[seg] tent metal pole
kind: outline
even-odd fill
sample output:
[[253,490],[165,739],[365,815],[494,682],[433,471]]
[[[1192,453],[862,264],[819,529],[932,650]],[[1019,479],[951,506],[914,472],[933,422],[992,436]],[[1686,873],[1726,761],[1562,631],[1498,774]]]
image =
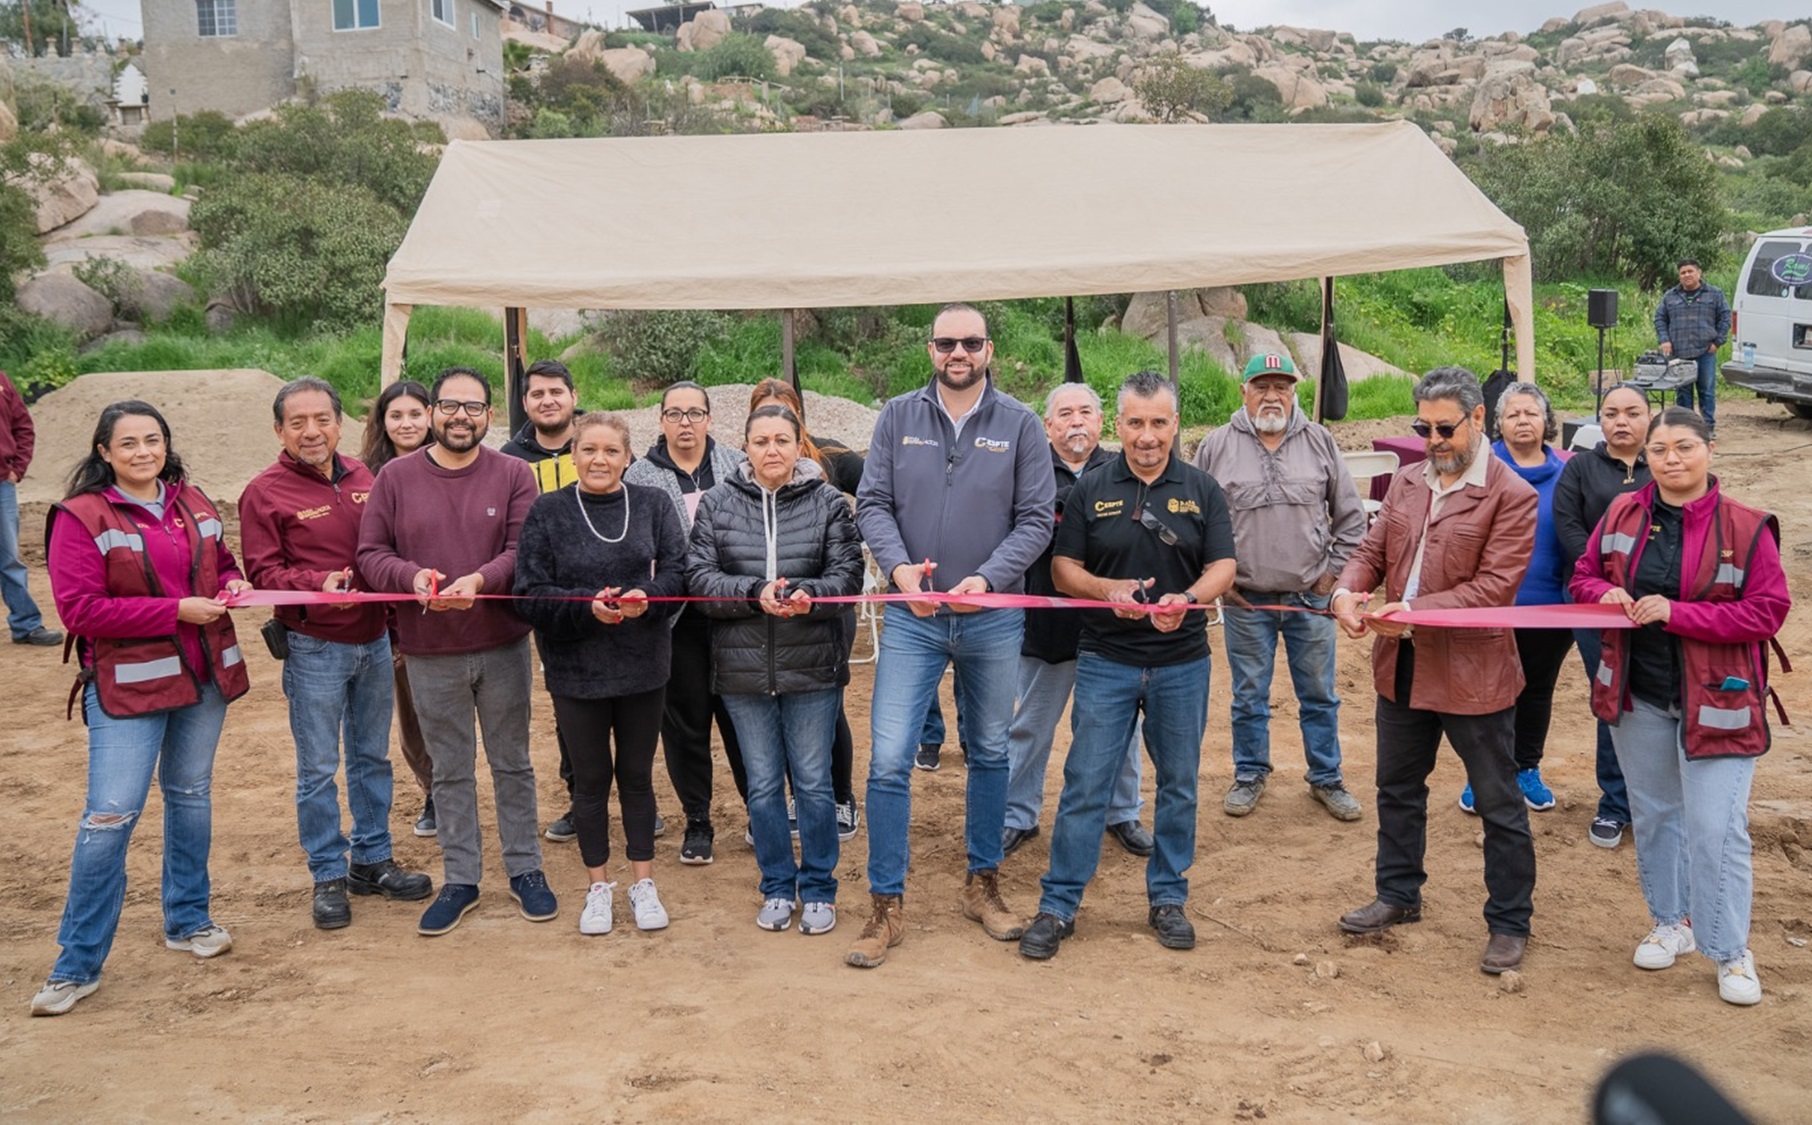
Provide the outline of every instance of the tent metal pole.
[[1166,318],[1168,361],[1168,374],[1173,386],[1180,387],[1179,370],[1178,319],[1177,297],[1175,290],[1167,290],[1166,295]]
[[515,433],[528,421],[522,403],[526,389],[524,354],[527,325],[525,309],[518,307],[505,308],[504,318],[506,339],[505,370],[510,435]]
[[[1322,306],[1320,336],[1323,354],[1320,368],[1325,371],[1327,362],[1325,352],[1330,343],[1329,320],[1333,287],[1333,279],[1329,277],[1321,278],[1321,290]],[[1323,422],[1323,398],[1325,381],[1318,370],[1313,401],[1313,420],[1318,424]]]
[[780,310],[781,326],[781,351],[782,377],[794,387],[795,391],[800,391],[795,360],[795,343],[794,310],[789,308]]

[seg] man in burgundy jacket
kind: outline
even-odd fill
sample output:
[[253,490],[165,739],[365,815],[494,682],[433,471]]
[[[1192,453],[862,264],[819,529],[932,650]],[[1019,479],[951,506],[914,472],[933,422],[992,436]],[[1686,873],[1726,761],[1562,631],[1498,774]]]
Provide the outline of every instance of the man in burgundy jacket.
[[[316,927],[336,930],[352,921],[348,892],[405,901],[425,898],[433,891],[430,876],[403,871],[393,860],[389,820],[393,791],[388,749],[394,690],[385,608],[381,603],[279,607],[274,614],[288,634],[282,680],[296,749],[298,829],[314,883],[312,914]],[[337,455],[343,410],[336,390],[323,380],[306,376],[286,384],[274,400],[275,431],[284,449],[276,462],[251,481],[239,500],[243,567],[258,589],[339,592],[357,587],[354,567],[359,529],[374,478],[361,461]],[[353,818],[350,841],[343,831],[335,776],[340,766],[342,729],[348,804]]]
[[[1444,734],[1464,764],[1484,829],[1485,919],[1489,936],[1480,967],[1489,974],[1519,968],[1529,933],[1536,868],[1527,810],[1516,782],[1513,753],[1515,701],[1524,684],[1510,628],[1417,628],[1388,619],[1396,611],[1512,606],[1533,549],[1538,505],[1536,491],[1491,454],[1484,428],[1485,408],[1478,378],[1463,367],[1430,370],[1413,391],[1419,414],[1414,428],[1428,445],[1428,459],[1399,471],[1370,530],[1342,572],[1331,606],[1342,628],[1354,638],[1372,632],[1376,702],[1378,839],[1375,901],[1340,918],[1340,929],[1352,934],[1372,933],[1420,920],[1426,842],[1427,784]],[[1370,619],[1359,616],[1380,584],[1387,602]]]
[[41,612],[29,592],[27,569],[20,558],[17,484],[22,481],[33,457],[35,442],[35,430],[23,398],[4,373],[0,371],[0,592],[8,611],[8,623],[13,643],[43,646],[61,645],[64,635],[43,625]]

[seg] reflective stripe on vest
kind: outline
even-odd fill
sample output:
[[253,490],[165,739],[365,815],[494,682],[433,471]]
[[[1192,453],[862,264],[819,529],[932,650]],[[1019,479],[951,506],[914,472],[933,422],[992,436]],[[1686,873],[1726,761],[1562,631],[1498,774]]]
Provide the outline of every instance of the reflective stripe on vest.
[[138,684],[177,676],[183,673],[182,661],[177,657],[172,656],[153,660],[133,663],[119,662],[114,664],[114,680],[120,684]]
[[1730,564],[1720,564],[1715,571],[1714,584],[1726,584],[1740,589],[1744,583],[1746,575],[1743,569]]
[[1608,688],[1614,685],[1615,673],[1609,662],[1601,659],[1598,666],[1596,677],[1599,682]]
[[1601,556],[1609,556],[1615,554],[1621,554],[1628,555],[1635,550],[1637,542],[1634,536],[1621,533],[1608,533],[1601,536],[1600,545]]
[[1698,710],[1698,722],[1700,726],[1713,729],[1737,731],[1749,729],[1753,721],[1752,709],[1747,706],[1735,709],[1701,705]]
[[235,644],[224,649],[221,654],[221,663],[223,667],[230,667],[241,663],[243,659],[240,647]]
[[203,538],[220,539],[223,533],[223,526],[219,520],[212,518],[203,518],[198,523],[198,531]]
[[123,532],[117,529],[109,528],[93,538],[97,548],[104,554],[112,549],[125,548],[141,554],[144,549],[144,542],[142,536]]

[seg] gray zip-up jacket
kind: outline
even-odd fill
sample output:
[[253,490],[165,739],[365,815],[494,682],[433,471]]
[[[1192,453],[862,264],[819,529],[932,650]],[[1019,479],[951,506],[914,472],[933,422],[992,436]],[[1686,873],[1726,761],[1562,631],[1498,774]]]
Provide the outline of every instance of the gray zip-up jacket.
[[877,420],[857,497],[856,519],[861,532],[884,575],[902,563],[936,562],[928,589],[945,590],[978,573],[995,592],[1022,592],[1025,573],[1052,540],[1056,492],[1047,439],[1038,417],[1024,405],[997,390],[990,376],[982,397],[964,423],[960,439],[940,403],[936,382],[888,401]]
[[1364,537],[1367,521],[1362,500],[1330,432],[1294,407],[1282,444],[1274,454],[1265,449],[1246,409],[1236,411],[1229,423],[1209,433],[1198,449],[1194,464],[1214,477],[1226,494],[1233,524],[1237,561],[1236,586],[1247,591],[1300,593],[1309,590],[1325,574],[1338,574]]
[[[623,479],[626,483],[637,484],[657,489],[666,494],[677,512],[683,535],[690,537],[693,520],[687,509],[678,477],[678,472],[666,452],[664,436],[649,450],[647,455],[632,462],[624,472]],[[741,451],[729,448],[709,437],[707,451],[715,486],[731,479],[745,458]],[[676,625],[687,607],[683,606],[669,620],[670,627]]]

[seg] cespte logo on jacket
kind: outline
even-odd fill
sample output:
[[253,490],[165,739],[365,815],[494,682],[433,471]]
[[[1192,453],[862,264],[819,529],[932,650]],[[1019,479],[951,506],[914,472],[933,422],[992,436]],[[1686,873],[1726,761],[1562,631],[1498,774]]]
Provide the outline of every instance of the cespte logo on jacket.
[[941,444],[935,438],[928,438],[911,435],[905,435],[902,439],[902,446],[918,446],[937,447]]
[[1010,453],[1012,446],[1012,441],[993,440],[983,437],[977,437],[974,442],[974,447],[980,450],[995,453]]

